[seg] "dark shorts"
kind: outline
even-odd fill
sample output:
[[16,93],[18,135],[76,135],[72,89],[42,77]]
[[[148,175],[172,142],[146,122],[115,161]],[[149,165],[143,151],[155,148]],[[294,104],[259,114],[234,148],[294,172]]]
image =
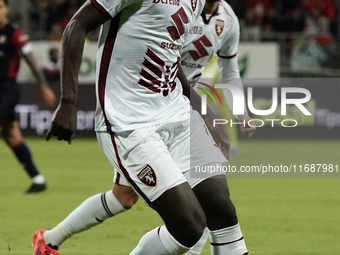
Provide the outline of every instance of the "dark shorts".
[[4,80],[0,80],[0,125],[1,127],[12,122],[16,119],[16,115],[14,110],[20,99],[20,88],[18,84],[15,80],[16,79],[6,79]]

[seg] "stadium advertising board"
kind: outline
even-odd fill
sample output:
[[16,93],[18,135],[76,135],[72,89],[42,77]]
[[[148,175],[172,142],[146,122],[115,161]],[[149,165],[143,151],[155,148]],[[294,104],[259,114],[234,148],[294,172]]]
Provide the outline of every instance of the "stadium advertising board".
[[[340,139],[340,110],[338,96],[340,93],[340,88],[337,84],[337,79],[280,79],[273,82],[282,84],[277,89],[277,94],[273,93],[273,87],[253,87],[252,92],[251,105],[258,112],[263,111],[272,110],[263,115],[255,115],[250,112],[250,114],[255,120],[257,130],[254,135],[254,139]],[[21,128],[26,135],[43,135],[48,128],[53,114],[53,109],[48,109],[43,105],[39,91],[31,84],[22,84],[22,99],[20,104],[16,108]],[[95,102],[94,89],[94,85],[84,85],[79,87],[78,108],[78,136],[93,136]],[[293,103],[285,103],[285,110],[283,115],[283,105],[281,100],[282,94],[282,90],[290,88],[304,88],[303,93],[287,93],[286,97],[294,101],[294,97],[300,103],[302,99],[307,102],[301,104],[300,108]],[[244,123],[238,123],[229,115],[216,118],[221,120],[218,124],[227,125],[234,125],[238,127]],[[54,84],[50,87],[59,95],[59,88],[58,84]],[[311,96],[309,100],[305,99],[305,90],[309,91]],[[276,97],[277,105],[273,109],[273,97]],[[250,98],[248,93],[246,88],[245,93],[245,99]],[[208,106],[213,107],[209,100],[208,95]],[[224,94],[217,90],[220,95]]]

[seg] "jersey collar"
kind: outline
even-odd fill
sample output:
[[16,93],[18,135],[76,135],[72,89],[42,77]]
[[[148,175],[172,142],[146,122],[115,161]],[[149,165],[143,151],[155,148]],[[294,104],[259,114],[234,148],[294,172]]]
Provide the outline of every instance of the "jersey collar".
[[217,16],[219,14],[218,11],[219,7],[218,5],[216,9],[207,20],[206,15],[203,10],[201,14],[204,24],[205,23],[207,26],[210,22],[210,21],[213,16]]

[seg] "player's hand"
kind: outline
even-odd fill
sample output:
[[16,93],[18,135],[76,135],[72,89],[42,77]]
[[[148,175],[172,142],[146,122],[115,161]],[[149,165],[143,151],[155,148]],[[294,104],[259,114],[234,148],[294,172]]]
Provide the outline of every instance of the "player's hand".
[[49,107],[53,107],[55,105],[56,99],[54,92],[46,85],[44,84],[43,83],[40,87],[40,88],[42,95],[44,103]]
[[58,140],[64,140],[71,144],[72,139],[75,137],[77,117],[77,112],[75,103],[68,102],[61,100],[55,113],[52,119],[52,122],[50,127],[46,134],[46,140],[49,141],[49,140],[52,136],[56,136]]
[[[255,124],[251,117],[250,117],[246,114],[242,115],[240,115],[238,116],[238,120],[239,122],[243,122],[246,124],[240,126],[241,132],[245,134],[248,138],[252,137],[252,136],[256,130]],[[251,125],[251,126],[249,125],[250,123]]]
[[214,140],[221,150],[223,154],[226,159],[229,159],[230,148],[230,144],[227,133],[223,125],[215,125],[215,128],[213,125],[213,118],[212,118],[209,116],[204,116],[204,119],[205,123],[209,130]]

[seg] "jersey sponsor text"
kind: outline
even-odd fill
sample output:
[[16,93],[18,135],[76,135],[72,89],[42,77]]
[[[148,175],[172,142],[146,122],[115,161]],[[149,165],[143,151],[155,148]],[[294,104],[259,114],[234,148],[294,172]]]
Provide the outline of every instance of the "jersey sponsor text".
[[162,42],[160,46],[162,48],[164,48],[174,50],[178,50],[182,49],[182,45],[179,45],[170,43]]
[[154,0],[151,2],[157,4],[159,3],[164,4],[175,5],[179,6],[180,4],[180,0]]
[[197,34],[201,35],[203,31],[203,28],[200,26],[194,26],[190,32],[190,34]]
[[181,66],[184,66],[190,68],[197,68],[199,69],[203,67],[203,65],[194,63],[189,63],[182,60],[181,62]]

